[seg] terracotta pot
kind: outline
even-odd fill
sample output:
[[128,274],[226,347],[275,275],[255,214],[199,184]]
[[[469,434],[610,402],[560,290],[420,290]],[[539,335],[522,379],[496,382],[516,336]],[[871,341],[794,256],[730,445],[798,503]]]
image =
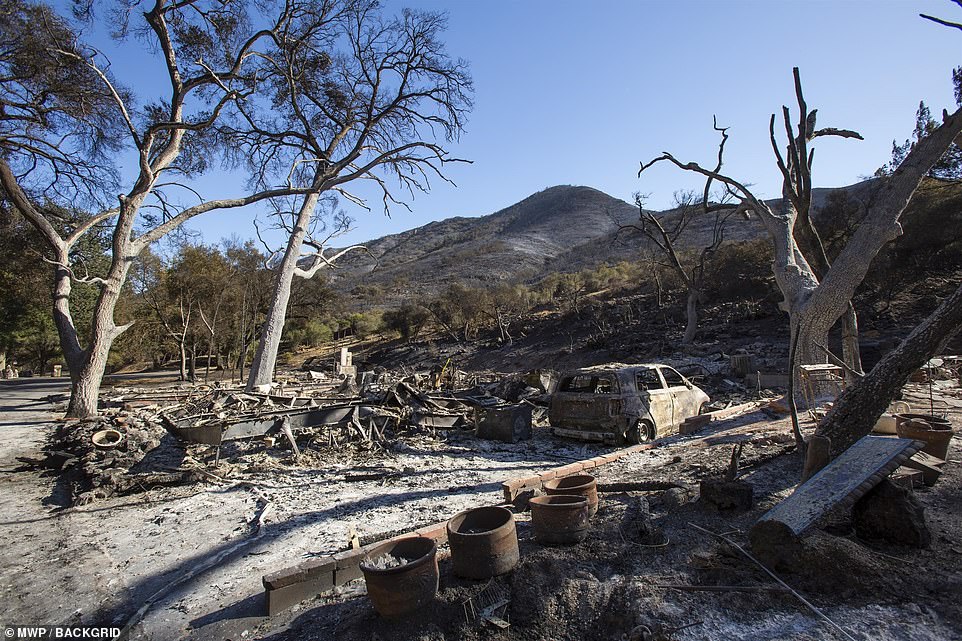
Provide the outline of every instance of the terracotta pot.
[[897,422],[896,429],[899,437],[912,439],[924,442],[925,446],[922,451],[945,461],[949,444],[954,432],[950,429],[945,428],[933,429],[930,424],[920,420],[902,420]]
[[581,541],[587,536],[589,523],[588,502],[584,496],[574,495],[547,495],[530,499],[531,520],[536,540],[543,544],[573,544]]
[[[376,611],[382,616],[393,617],[411,613],[428,605],[434,600],[439,584],[439,572],[437,560],[437,546],[435,540],[425,537],[412,537],[388,542],[373,549],[360,565],[367,587],[368,595]],[[402,563],[393,566],[380,563],[387,555]]]
[[450,546],[453,570],[458,576],[474,579],[487,579],[510,571],[517,565],[520,555],[515,521],[512,512],[502,507],[493,506],[472,509],[461,512],[447,522],[448,541]]
[[933,415],[917,413],[899,413],[895,415],[897,429],[900,422],[911,421],[918,421],[926,423],[931,426],[931,429],[940,430],[951,430],[951,422],[947,419]]
[[598,511],[599,503],[597,488],[597,482],[594,476],[587,474],[579,474],[547,481],[543,484],[545,492],[549,495],[578,495],[583,496],[588,500],[589,517],[593,516]]

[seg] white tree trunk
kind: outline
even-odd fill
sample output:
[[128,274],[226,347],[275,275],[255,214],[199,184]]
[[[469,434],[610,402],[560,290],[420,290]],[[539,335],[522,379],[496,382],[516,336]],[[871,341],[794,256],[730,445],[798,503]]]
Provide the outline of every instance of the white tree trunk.
[[188,376],[187,371],[187,361],[186,340],[182,338],[179,342],[179,381],[187,381]]
[[282,261],[278,269],[274,284],[274,295],[264,325],[260,341],[257,347],[246,385],[247,391],[252,391],[256,386],[270,384],[272,381],[290,297],[292,283],[309,223],[320,197],[319,193],[315,192],[306,196],[298,213],[293,231],[289,237]]
[[758,207],[761,218],[772,238],[774,247],[774,275],[784,298],[781,306],[789,313],[793,330],[799,329],[796,365],[825,362],[825,355],[815,344],[827,345],[828,330],[851,308],[851,301],[857,288],[862,282],[874,258],[884,245],[901,235],[900,216],[926,173],[962,130],[962,109],[946,118],[942,126],[917,144],[893,175],[881,181],[870,198],[867,214],[820,282],[802,253],[793,235],[797,213],[785,192],[778,214],[763,206]]
[[[66,358],[72,381],[71,398],[66,415],[75,418],[85,418],[97,415],[99,392],[106,367],[110,348],[115,340],[128,326],[118,327],[114,321],[114,311],[120,296],[122,284],[125,280],[129,263],[125,263],[114,273],[103,286],[95,307],[88,348]],[[76,336],[76,330],[71,319],[66,330],[67,337]],[[61,342],[64,343],[64,332],[61,332]]]

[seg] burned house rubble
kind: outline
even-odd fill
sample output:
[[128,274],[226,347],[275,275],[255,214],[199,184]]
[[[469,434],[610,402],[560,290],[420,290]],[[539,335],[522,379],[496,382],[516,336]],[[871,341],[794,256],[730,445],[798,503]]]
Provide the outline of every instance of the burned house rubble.
[[[64,424],[58,431],[58,440],[49,448],[54,461],[71,473],[74,498],[81,503],[154,485],[196,481],[203,474],[197,470],[259,458],[281,467],[307,465],[342,455],[347,450],[371,457],[398,444],[399,436],[436,435],[445,430],[470,431],[480,438],[511,443],[530,438],[533,423],[546,422],[548,388],[554,381],[554,373],[524,377],[501,377],[489,372],[469,376],[457,371],[442,383],[436,372],[399,375],[310,371],[293,373],[266,392],[245,392],[241,387],[221,384],[150,389],[117,387],[104,396],[102,416],[98,420]],[[451,383],[463,386],[449,390]]]

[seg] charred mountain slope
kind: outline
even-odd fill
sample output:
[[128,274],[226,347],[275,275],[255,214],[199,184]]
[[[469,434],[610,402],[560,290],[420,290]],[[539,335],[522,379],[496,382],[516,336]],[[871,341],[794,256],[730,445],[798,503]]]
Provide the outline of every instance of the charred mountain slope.
[[[366,243],[377,260],[377,269],[369,256],[359,253],[342,262],[333,284],[342,293],[368,294],[355,301],[360,306],[392,307],[413,296],[431,296],[455,282],[470,287],[481,287],[507,281],[535,282],[551,272],[578,271],[604,262],[642,259],[649,245],[640,232],[618,228],[638,221],[636,207],[591,187],[555,185],[498,212],[478,218],[454,217]],[[903,217],[906,234],[894,244],[898,246],[912,245],[917,255],[919,242],[931,244],[925,255],[939,254],[962,237],[962,209],[955,206],[962,201],[962,185],[929,180],[921,189]],[[826,227],[825,239],[831,254],[831,244],[844,238],[857,224],[878,182],[874,179],[846,187],[814,190],[817,220]],[[679,240],[680,251],[697,249],[711,242],[713,217],[695,217]],[[725,241],[741,242],[764,236],[765,230],[756,219],[739,217],[730,219],[725,230]],[[680,217],[678,209],[657,213],[667,229]]]

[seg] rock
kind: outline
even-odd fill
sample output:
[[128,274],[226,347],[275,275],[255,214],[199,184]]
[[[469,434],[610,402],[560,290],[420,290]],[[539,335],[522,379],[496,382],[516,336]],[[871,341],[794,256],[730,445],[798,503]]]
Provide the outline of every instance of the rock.
[[721,511],[739,511],[751,509],[753,500],[753,490],[751,485],[743,481],[714,478],[701,481],[700,486],[700,501]]
[[659,498],[664,509],[669,512],[688,503],[691,499],[691,495],[687,488],[678,487],[666,490],[660,493]]
[[931,534],[925,522],[924,509],[912,492],[885,479],[857,502],[853,509],[853,517],[857,536],[863,539],[878,540],[920,548],[928,548],[931,542]]

